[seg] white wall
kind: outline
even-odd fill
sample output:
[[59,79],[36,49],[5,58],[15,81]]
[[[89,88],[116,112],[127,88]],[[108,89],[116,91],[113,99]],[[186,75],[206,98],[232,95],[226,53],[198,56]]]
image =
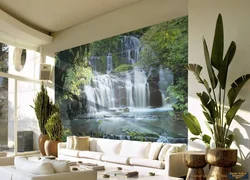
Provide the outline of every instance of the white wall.
[[[219,12],[222,14],[224,23],[225,43],[225,50],[233,39],[236,42],[237,48],[235,57],[230,67],[230,73],[228,78],[229,86],[235,79],[244,74],[250,73],[249,63],[250,63],[249,53],[250,49],[250,38],[249,34],[250,30],[250,23],[249,19],[250,15],[250,0],[211,0],[207,1],[195,0],[189,0],[189,63],[196,63],[205,67],[205,63],[202,42],[202,36],[206,38],[208,44],[209,50],[211,50],[216,20]],[[236,134],[236,140],[237,144],[233,144],[233,148],[239,147],[238,152],[238,163],[243,167],[236,167],[235,170],[240,171],[249,171],[250,163],[250,142],[249,138],[250,134],[250,92],[249,94],[250,87],[250,83],[249,81],[238,96],[247,100],[243,105],[241,110],[239,111],[237,119],[242,123],[233,122],[231,130]],[[189,89],[188,107],[190,112],[197,116],[201,123],[204,119],[200,105],[200,102],[196,96],[196,92],[205,90],[196,82],[195,76],[191,73],[189,73],[189,80],[188,85]],[[189,149],[205,149],[202,142],[196,141],[194,142],[189,142]],[[206,68],[204,69],[202,75],[207,78]],[[189,139],[191,136],[189,133]]]
[[54,34],[53,35],[53,42],[49,44],[45,45],[45,50],[47,54],[53,57],[53,54],[60,51],[95,41],[113,36],[155,24],[163,22],[180,17],[187,15],[188,11],[188,0],[142,0],[132,4],[99,16],[88,21],[67,29]]

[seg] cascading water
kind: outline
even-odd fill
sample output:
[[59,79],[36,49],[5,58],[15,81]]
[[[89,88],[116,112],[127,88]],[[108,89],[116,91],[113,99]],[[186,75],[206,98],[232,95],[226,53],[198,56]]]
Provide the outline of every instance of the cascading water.
[[125,85],[126,89],[126,103],[128,107],[134,107],[133,94],[132,96],[133,92],[133,90],[132,92],[133,88],[132,79],[130,73],[126,72],[125,74],[126,80],[125,79],[126,83]]
[[107,74],[109,74],[112,70],[113,72],[113,67],[112,54],[110,53],[109,52],[107,58],[106,56],[107,62]]
[[173,81],[173,75],[171,71],[167,69],[163,69],[161,66],[158,73],[159,73],[159,80],[158,84],[160,93],[161,91],[162,101],[162,105],[165,106],[167,104],[166,101],[167,94],[166,91],[169,86],[172,85]]

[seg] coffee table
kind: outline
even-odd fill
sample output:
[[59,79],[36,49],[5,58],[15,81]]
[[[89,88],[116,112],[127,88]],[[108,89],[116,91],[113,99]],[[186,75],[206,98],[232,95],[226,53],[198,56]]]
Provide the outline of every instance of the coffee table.
[[[126,178],[128,177],[124,176],[117,175],[117,176],[110,175],[110,177],[109,178],[105,178],[102,176],[108,172],[117,171],[117,168],[105,167],[105,170],[101,170],[97,171],[97,180],[127,180],[131,179],[144,180],[183,180],[183,178],[169,177],[168,177],[161,175],[150,176],[147,172],[139,172],[139,176],[133,177]],[[88,169],[82,169],[78,167],[79,170],[82,171]],[[76,165],[75,167],[77,167]],[[125,170],[124,168],[123,170]]]

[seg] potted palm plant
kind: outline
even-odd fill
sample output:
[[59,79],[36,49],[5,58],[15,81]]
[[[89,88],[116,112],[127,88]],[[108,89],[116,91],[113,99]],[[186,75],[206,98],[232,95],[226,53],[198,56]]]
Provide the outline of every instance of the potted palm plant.
[[57,145],[60,141],[61,142],[63,134],[63,129],[60,117],[59,110],[52,115],[50,117],[45,125],[45,127],[49,137],[49,140],[46,140],[45,143],[45,151],[47,156],[52,156],[50,155],[57,157],[57,149],[58,151]]
[[[245,84],[250,78],[250,74],[243,75],[234,81],[227,92],[227,78],[229,71],[229,67],[236,51],[236,45],[234,41],[232,41],[224,57],[224,39],[223,22],[221,14],[219,14],[217,20],[211,55],[209,53],[206,41],[203,37],[203,43],[206,66],[209,77],[209,81],[201,77],[202,66],[195,64],[189,64],[187,69],[193,72],[197,80],[205,87],[205,91],[197,94],[200,100],[204,115],[206,119],[205,123],[211,133],[211,136],[202,132],[199,122],[195,116],[190,113],[184,114],[183,118],[190,132],[197,137],[190,138],[192,141],[197,140],[201,140],[207,145],[206,156],[206,160],[211,166],[207,179],[227,179],[227,174],[231,171],[231,167],[235,165],[237,161],[237,149],[230,149],[234,136],[229,130],[232,122],[237,112],[245,100],[243,99],[237,99],[237,96]],[[212,149],[210,146],[211,140],[213,140],[216,148]],[[228,106],[226,103],[226,94],[228,99]]]
[[38,92],[34,100],[34,106],[31,106],[35,111],[36,116],[38,121],[39,127],[41,133],[38,138],[38,144],[40,152],[43,156],[45,155],[44,144],[45,142],[48,138],[47,132],[45,128],[45,124],[46,124],[48,119],[53,113],[55,107],[54,106],[48,95],[48,93],[42,81],[40,93]]

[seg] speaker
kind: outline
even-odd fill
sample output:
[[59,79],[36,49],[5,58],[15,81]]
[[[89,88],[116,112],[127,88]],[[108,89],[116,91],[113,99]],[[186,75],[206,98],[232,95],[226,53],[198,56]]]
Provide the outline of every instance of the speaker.
[[51,70],[51,65],[47,64],[40,64],[40,80],[50,80]]

